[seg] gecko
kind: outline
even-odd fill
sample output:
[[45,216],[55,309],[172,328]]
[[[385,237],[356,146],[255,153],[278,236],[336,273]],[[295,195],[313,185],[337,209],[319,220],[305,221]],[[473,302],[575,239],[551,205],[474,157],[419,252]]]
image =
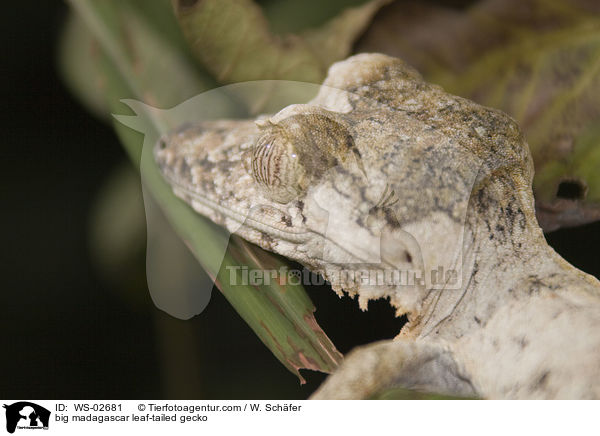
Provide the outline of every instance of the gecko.
[[356,296],[361,309],[368,309],[369,300],[387,299],[398,315],[409,319],[393,340],[383,340],[355,348],[311,397],[317,399],[367,399],[381,390],[397,387],[468,397],[497,399],[572,398],[600,398],[600,282],[562,259],[547,243],[536,219],[532,189],[533,165],[527,143],[517,123],[505,113],[450,94],[423,79],[417,71],[399,59],[375,53],[358,54],[331,66],[317,96],[307,103],[289,105],[274,115],[261,115],[254,119],[206,121],[176,129],[160,138],[154,149],[155,162],[175,193],[199,213],[258,246],[298,262],[327,279],[335,293]]

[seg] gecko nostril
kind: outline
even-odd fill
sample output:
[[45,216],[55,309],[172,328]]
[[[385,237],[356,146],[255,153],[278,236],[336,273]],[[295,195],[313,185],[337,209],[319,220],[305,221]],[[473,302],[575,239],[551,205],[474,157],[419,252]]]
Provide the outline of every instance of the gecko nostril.
[[165,140],[164,139],[160,139],[158,145],[159,150],[163,150],[165,149],[167,145]]

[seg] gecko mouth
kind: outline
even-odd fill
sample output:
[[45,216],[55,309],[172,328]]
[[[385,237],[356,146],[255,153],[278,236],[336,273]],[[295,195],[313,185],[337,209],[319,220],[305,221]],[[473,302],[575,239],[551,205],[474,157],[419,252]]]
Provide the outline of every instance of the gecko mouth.
[[[334,245],[349,256],[357,256],[349,250],[345,248],[324,234],[310,230],[286,225],[282,227],[281,223],[290,222],[291,218],[286,213],[275,207],[270,207],[270,216],[274,218],[270,223],[262,219],[253,218],[252,212],[247,209],[241,210],[234,207],[224,206],[216,201],[198,193],[181,183],[167,170],[163,169],[162,174],[172,187],[176,195],[189,201],[191,199],[204,206],[208,210],[218,213],[240,226],[237,232],[233,231],[231,233],[239,233],[242,226],[258,231],[269,237],[276,237],[280,240],[284,240],[294,244],[305,244],[315,237],[324,239],[329,244]],[[367,265],[369,263],[364,259],[357,258],[358,263]],[[264,212],[265,205],[261,205]],[[384,267],[387,262],[383,261]],[[391,263],[386,266],[392,267]]]
[[[243,210],[237,208],[223,205],[186,187],[185,185],[180,183],[167,172],[163,172],[163,176],[167,179],[177,195],[200,203],[207,208],[224,216],[232,220],[240,226],[244,225],[270,235],[275,235],[290,242],[299,243],[303,243],[308,241],[313,233],[306,230],[289,227],[277,227],[262,220],[255,219],[247,208]],[[276,210],[282,215],[278,222],[284,222],[288,219],[282,211]]]

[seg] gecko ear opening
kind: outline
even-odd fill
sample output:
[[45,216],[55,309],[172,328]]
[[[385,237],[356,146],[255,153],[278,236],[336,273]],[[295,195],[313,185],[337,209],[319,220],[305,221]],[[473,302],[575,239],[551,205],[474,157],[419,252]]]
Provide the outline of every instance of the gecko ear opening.
[[275,125],[265,127],[265,133],[259,137],[253,147],[251,159],[251,168],[254,179],[268,198],[283,204],[287,203],[298,196],[307,187],[306,178],[306,173],[293,144],[286,137]]

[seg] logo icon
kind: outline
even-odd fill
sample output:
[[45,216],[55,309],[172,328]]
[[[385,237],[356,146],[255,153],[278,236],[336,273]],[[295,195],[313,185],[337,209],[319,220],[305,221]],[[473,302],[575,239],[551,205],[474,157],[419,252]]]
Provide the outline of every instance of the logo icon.
[[2,405],[6,410],[6,428],[9,433],[14,433],[16,428],[23,429],[48,429],[50,415],[50,411],[43,407],[31,402],[22,401],[7,405]]

